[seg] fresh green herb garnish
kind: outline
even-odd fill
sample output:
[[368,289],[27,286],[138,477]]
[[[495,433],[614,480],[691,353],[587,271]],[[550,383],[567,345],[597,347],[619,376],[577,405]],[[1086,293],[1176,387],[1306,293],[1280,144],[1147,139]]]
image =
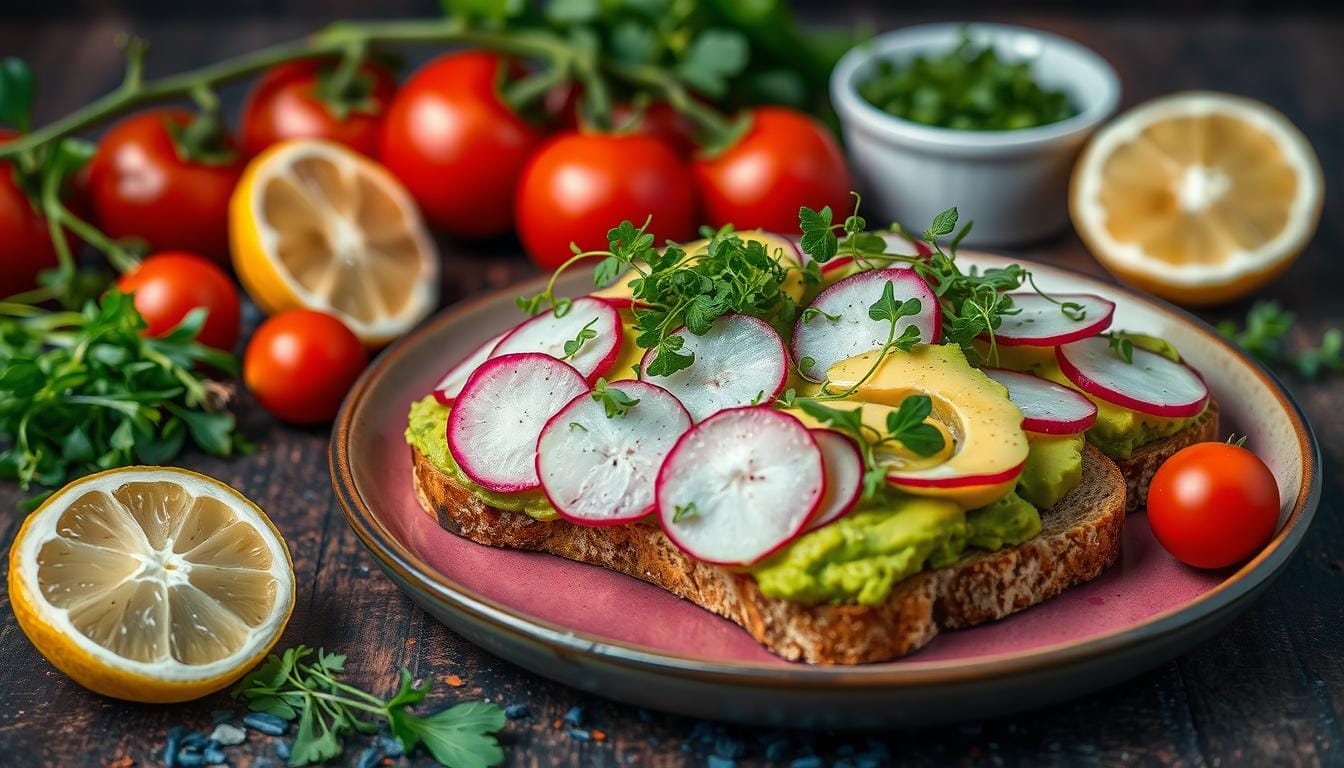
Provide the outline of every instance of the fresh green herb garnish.
[[691,518],[698,516],[698,513],[695,502],[691,502],[685,505],[679,505],[675,506],[672,521],[674,523],[678,523]]
[[888,413],[884,432],[863,423],[862,406],[851,409],[834,408],[815,398],[790,399],[789,405],[798,407],[822,423],[855,439],[860,447],[864,462],[864,498],[872,498],[885,482],[886,468],[876,455],[880,448],[898,443],[918,456],[930,456],[943,449],[945,442],[942,433],[935,427],[925,422],[932,410],[931,397],[922,394],[909,396],[902,400],[897,410]]
[[574,357],[582,348],[585,343],[597,337],[597,333],[592,327],[600,318],[595,317],[582,327],[575,338],[565,341],[563,345],[564,355],[559,359],[564,360],[568,360]]
[[571,431],[579,431],[588,432],[588,429],[582,424],[578,422],[569,422],[568,427]]
[[633,407],[639,403],[640,399],[631,397],[624,392],[618,389],[611,388],[605,378],[599,378],[590,396],[595,401],[603,404],[607,418],[615,418],[623,416]]
[[[109,290],[98,303],[89,302],[82,310],[49,312],[30,305],[0,302],[0,441],[0,478],[18,481],[25,490],[35,484],[55,489],[76,476],[132,464],[164,464],[177,456],[188,438],[205,452],[221,456],[252,449],[237,432],[234,416],[224,408],[228,390],[200,374],[201,367],[236,375],[237,364],[232,355],[206,347],[195,340],[205,320],[205,309],[194,310],[175,328],[158,339],[143,336],[146,324],[128,294]],[[26,507],[46,495],[25,502]]]
[[1330,329],[1325,332],[1318,347],[1308,347],[1295,351],[1287,343],[1296,317],[1272,301],[1259,301],[1254,304],[1248,313],[1244,327],[1239,327],[1235,320],[1218,323],[1217,330],[1266,365],[1277,368],[1292,368],[1305,378],[1315,378],[1325,372],[1344,373],[1344,334],[1338,329]]
[[232,696],[246,700],[251,711],[265,712],[289,721],[298,720],[298,730],[291,747],[289,765],[298,766],[323,762],[341,755],[343,738],[354,732],[367,734],[377,732],[383,720],[408,753],[422,744],[440,765],[456,768],[483,768],[503,762],[503,751],[494,735],[505,726],[506,716],[496,704],[482,701],[462,703],[429,715],[418,715],[407,710],[426,699],[431,686],[428,680],[417,686],[409,670],[402,667],[397,693],[386,700],[341,681],[346,656],[317,651],[301,644],[278,656],[274,654],[233,688]]
[[888,60],[879,60],[876,71],[858,86],[859,93],[870,103],[896,117],[927,125],[959,130],[990,131],[1016,130],[1054,123],[1074,116],[1079,112],[1064,91],[1044,88],[1034,78],[1030,61],[1006,61],[990,46],[980,46],[964,38],[955,48],[936,56],[916,56],[903,66]]
[[[518,299],[519,306],[532,313],[564,300],[554,297],[554,280],[568,268],[586,258],[601,257],[595,272],[596,285],[607,285],[631,269],[640,275],[631,284],[633,296],[642,306],[634,310],[638,346],[657,351],[643,373],[652,376],[668,376],[694,363],[693,354],[683,351],[684,339],[675,332],[682,327],[697,336],[707,333],[716,319],[728,313],[747,314],[782,326],[792,323],[797,307],[782,287],[789,274],[801,268],[785,262],[783,252],[770,252],[762,242],[742,239],[729,228],[704,232],[710,240],[704,252],[691,256],[680,246],[669,242],[661,252],[654,247],[654,236],[648,232],[649,221],[639,228],[626,220],[608,232],[608,251],[580,252],[576,247],[574,256],[558,269],[542,293]],[[805,279],[820,280],[815,267]]]
[[1109,349],[1120,359],[1126,363],[1133,364],[1133,353],[1134,347],[1133,342],[1129,337],[1122,333],[1107,333],[1103,335],[1107,338]]

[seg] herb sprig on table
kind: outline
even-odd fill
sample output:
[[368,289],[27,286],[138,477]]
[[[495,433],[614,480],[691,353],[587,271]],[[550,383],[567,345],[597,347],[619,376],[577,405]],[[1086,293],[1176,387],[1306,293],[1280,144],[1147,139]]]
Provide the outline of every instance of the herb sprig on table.
[[503,752],[494,734],[504,727],[506,716],[497,704],[481,701],[462,703],[426,716],[407,711],[425,700],[431,688],[429,681],[417,686],[407,668],[402,668],[398,690],[386,700],[341,681],[346,657],[301,645],[272,656],[235,686],[231,695],[246,700],[251,710],[298,722],[298,730],[290,751],[289,765],[298,766],[323,762],[341,755],[344,738],[355,732],[367,734],[377,732],[384,721],[408,753],[422,744],[439,764],[456,768],[483,768],[503,762]]
[[[112,289],[98,302],[89,302],[79,311],[48,311],[29,305],[0,302],[0,478],[18,481],[25,490],[35,485],[54,488],[79,475],[131,464],[166,464],[180,452],[188,439],[206,452],[222,456],[251,448],[237,432],[234,416],[224,408],[227,391],[200,373],[205,368],[236,376],[237,362],[232,356],[194,341],[205,321],[205,309],[193,310],[177,327],[158,339],[143,336],[146,325],[128,295]],[[39,502],[45,493],[26,503]]]
[[1254,304],[1248,313],[1244,326],[1230,320],[1219,323],[1217,329],[1224,336],[1240,346],[1263,363],[1273,368],[1290,368],[1306,378],[1315,378],[1324,373],[1344,373],[1344,332],[1338,329],[1330,329],[1325,332],[1319,346],[1294,350],[1287,342],[1296,318],[1294,314],[1285,310],[1274,301],[1259,301]]

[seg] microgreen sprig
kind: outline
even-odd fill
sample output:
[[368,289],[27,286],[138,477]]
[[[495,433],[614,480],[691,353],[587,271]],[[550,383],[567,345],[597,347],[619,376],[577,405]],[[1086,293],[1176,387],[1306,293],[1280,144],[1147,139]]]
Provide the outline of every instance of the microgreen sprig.
[[606,378],[599,378],[590,395],[593,400],[602,404],[607,418],[617,418],[625,415],[640,402],[640,398],[634,398],[619,389],[611,388]]
[[1230,320],[1219,323],[1217,329],[1225,337],[1237,344],[1266,365],[1277,368],[1291,368],[1305,378],[1312,379],[1324,373],[1344,373],[1344,334],[1338,329],[1328,329],[1323,335],[1319,346],[1293,350],[1287,342],[1296,319],[1293,313],[1286,311],[1273,301],[1258,301],[1251,307],[1243,327]]
[[897,409],[886,414],[885,432],[863,423],[863,406],[850,409],[837,408],[827,405],[818,398],[798,398],[790,391],[786,396],[790,404],[829,427],[854,438],[858,444],[864,461],[864,498],[872,498],[883,485],[886,477],[886,465],[877,455],[882,448],[899,444],[918,456],[930,456],[943,449],[945,441],[942,433],[926,421],[932,411],[932,401],[928,395],[912,395],[903,399]]
[[298,729],[290,750],[289,766],[298,766],[323,762],[341,755],[343,739],[352,733],[375,733],[383,720],[408,753],[422,744],[440,765],[456,768],[484,768],[503,762],[503,752],[494,734],[505,726],[505,714],[496,704],[482,701],[462,703],[429,715],[418,715],[407,710],[425,700],[431,688],[429,681],[416,685],[409,670],[402,667],[398,690],[386,700],[341,681],[346,657],[301,645],[272,656],[235,686],[231,695],[246,700],[251,711],[264,712],[291,721],[298,719]]

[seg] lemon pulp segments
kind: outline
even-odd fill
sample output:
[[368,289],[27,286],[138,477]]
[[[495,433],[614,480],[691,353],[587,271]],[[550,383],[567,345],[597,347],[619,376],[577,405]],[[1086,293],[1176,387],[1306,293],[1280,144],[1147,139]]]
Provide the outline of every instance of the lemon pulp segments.
[[245,671],[275,643],[293,605],[293,574],[285,546],[261,511],[226,485],[177,469],[127,468],[80,479],[56,494],[24,524],[11,555],[10,593],[21,626],[46,657],[85,686],[110,695],[148,701],[184,700],[218,689]]

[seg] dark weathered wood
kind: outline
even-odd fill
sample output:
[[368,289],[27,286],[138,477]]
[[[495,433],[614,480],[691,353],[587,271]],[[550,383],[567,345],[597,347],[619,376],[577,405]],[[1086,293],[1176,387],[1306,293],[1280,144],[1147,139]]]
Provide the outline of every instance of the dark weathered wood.
[[[1344,489],[1334,471],[1344,454],[1344,390],[1338,382],[1288,381],[1313,420],[1324,451],[1326,495],[1302,551],[1270,592],[1222,634],[1173,663],[1082,701],[1016,717],[908,733],[790,735],[789,759],[810,743],[829,765],[885,742],[895,760],[915,765],[1344,764],[1340,719],[1344,701]],[[350,654],[350,678],[376,688],[389,686],[399,665],[439,681],[456,674],[463,686],[439,685],[437,701],[474,697],[527,705],[533,714],[506,728],[509,763],[521,766],[705,765],[717,727],[638,710],[565,689],[482,652],[429,619],[377,572],[346,526],[332,497],[326,463],[326,431],[282,427],[243,403],[244,427],[264,449],[254,457],[223,461],[192,454],[183,462],[243,489],[274,517],[294,552],[300,595],[282,644],[309,642]],[[1094,47],[1118,66],[1128,104],[1181,88],[1219,88],[1253,95],[1279,107],[1305,131],[1318,149],[1332,193],[1344,185],[1344,105],[1335,82],[1344,66],[1344,23],[1337,17],[1186,16],[1176,20],[1130,15],[1094,18],[1054,15],[1060,4],[1045,3],[1007,19],[1054,29]],[[0,596],[0,764],[98,766],[122,756],[153,766],[170,726],[208,727],[212,710],[235,706],[223,695],[172,708],[129,705],[89,694],[53,670],[22,636]],[[91,15],[0,22],[0,53],[29,58],[41,78],[40,120],[58,116],[113,85],[120,76],[112,35],[129,26],[154,40],[153,73],[170,71],[303,33],[311,22],[292,17],[270,21],[219,13],[203,21],[177,12],[166,21]],[[1331,194],[1318,237],[1296,267],[1266,293],[1300,313],[1299,334],[1312,339],[1344,321],[1338,286],[1344,283],[1344,198]],[[533,272],[508,239],[486,244],[445,243],[445,302],[514,282]],[[914,20],[881,3],[852,3],[845,14],[803,9],[813,23],[867,19],[881,29]],[[1042,260],[1100,273],[1071,233],[1023,252]],[[720,728],[725,749],[740,741],[747,752],[742,764],[764,764],[765,745],[778,736],[745,728]],[[272,739],[251,734],[245,746],[228,750],[233,765],[277,765]],[[585,708],[585,727],[606,734],[603,742],[579,742],[552,723],[574,705]],[[10,542],[19,522],[16,488],[0,485],[0,537]],[[1243,313],[1243,304],[1205,315],[1213,319]],[[358,758],[361,746],[351,743],[345,764]],[[240,99],[236,89],[224,94],[231,105]]]

